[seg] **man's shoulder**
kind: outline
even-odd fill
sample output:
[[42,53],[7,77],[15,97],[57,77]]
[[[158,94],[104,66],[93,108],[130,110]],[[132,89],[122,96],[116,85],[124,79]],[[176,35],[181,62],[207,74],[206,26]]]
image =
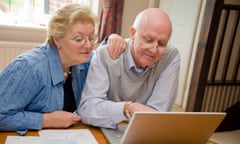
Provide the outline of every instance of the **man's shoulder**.
[[170,58],[171,59],[175,59],[176,58],[180,59],[180,53],[178,49],[179,48],[177,48],[174,46],[170,44],[169,44],[167,48],[167,49],[166,53],[164,57],[168,59]]
[[178,54],[179,52],[178,48],[177,47],[172,45],[173,44],[169,44],[167,45],[167,49],[170,53],[174,53]]
[[102,44],[104,45],[100,45],[96,48],[96,52],[102,51],[106,51],[108,49],[108,45],[106,44]]

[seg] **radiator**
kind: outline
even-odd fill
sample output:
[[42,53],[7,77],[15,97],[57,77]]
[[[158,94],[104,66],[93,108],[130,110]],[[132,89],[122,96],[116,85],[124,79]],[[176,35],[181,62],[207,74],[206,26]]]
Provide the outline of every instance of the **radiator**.
[[38,45],[39,45],[38,43],[34,43],[20,42],[4,41],[0,41],[0,71],[16,57],[16,56],[25,51],[33,48]]
[[202,111],[211,112],[215,112],[224,111],[229,107],[230,107],[234,104],[240,100],[240,86],[238,85],[219,85],[217,86],[208,86],[206,87],[205,96],[203,102]]

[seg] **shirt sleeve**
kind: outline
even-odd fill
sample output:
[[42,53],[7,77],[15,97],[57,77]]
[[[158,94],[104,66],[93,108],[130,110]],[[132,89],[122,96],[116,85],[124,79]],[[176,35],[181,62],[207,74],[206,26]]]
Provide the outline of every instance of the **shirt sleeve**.
[[179,78],[180,64],[180,57],[179,52],[173,59],[160,76],[154,88],[152,95],[147,102],[147,105],[159,111],[170,111],[175,100],[177,95],[178,89]]
[[80,104],[78,108],[78,112],[80,113],[83,124],[84,123],[96,126],[104,127],[109,128],[116,128],[117,124],[121,121],[126,120],[126,119],[123,113],[124,102],[114,102],[107,99],[107,92],[109,88],[109,78],[106,70],[102,64],[101,65],[101,60],[99,54],[96,52],[92,59],[92,60],[88,73],[84,89],[83,90],[82,96]]
[[41,129],[43,116],[41,113],[31,111],[27,111],[28,105],[37,93],[38,85],[38,81],[36,71],[33,70],[32,66],[30,66],[26,60],[16,60],[7,66],[0,74],[0,106],[1,104],[0,113],[0,131],[25,131],[28,129],[34,129],[36,130]]

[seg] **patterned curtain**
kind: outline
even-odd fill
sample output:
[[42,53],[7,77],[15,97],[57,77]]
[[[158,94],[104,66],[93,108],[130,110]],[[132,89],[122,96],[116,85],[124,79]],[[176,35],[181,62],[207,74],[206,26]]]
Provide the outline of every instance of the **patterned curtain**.
[[101,13],[100,21],[98,31],[98,42],[101,42],[108,34],[112,33],[116,33],[120,34],[121,30],[122,16],[124,0],[102,0],[103,3],[103,7]]

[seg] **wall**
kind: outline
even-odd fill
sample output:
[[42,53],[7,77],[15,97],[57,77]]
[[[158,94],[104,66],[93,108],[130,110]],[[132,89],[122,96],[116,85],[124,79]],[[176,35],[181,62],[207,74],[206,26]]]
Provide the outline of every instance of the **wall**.
[[0,25],[0,71],[13,59],[18,55],[23,52],[27,50],[31,49],[37,45],[45,41],[46,34],[46,30],[41,28],[21,27],[20,25],[19,27],[13,26]]
[[137,14],[141,11],[149,7],[151,3],[151,0],[140,0],[142,1],[136,0],[125,0],[124,3],[123,15],[122,20],[122,24],[121,35],[124,37],[129,37],[129,29],[133,22]]
[[44,42],[46,35],[46,29],[38,27],[30,27],[18,26],[14,26],[0,25],[0,41],[12,41],[25,42],[40,43]]
[[186,100],[188,96],[188,88],[189,84],[187,80],[191,73],[189,73],[191,65],[190,66],[191,60],[191,58],[195,56],[195,50],[197,46],[195,44],[195,40],[197,44],[197,30],[200,25],[199,24],[199,18],[201,17],[200,12],[201,12],[201,8],[205,6],[204,1],[200,0],[194,0],[196,1],[188,0],[161,0],[160,3],[159,7],[163,9],[169,16],[172,22],[173,30],[172,35],[170,41],[171,44],[179,50],[181,59],[180,75],[179,80],[179,84],[178,95],[175,102],[176,104],[185,108],[186,104]]

